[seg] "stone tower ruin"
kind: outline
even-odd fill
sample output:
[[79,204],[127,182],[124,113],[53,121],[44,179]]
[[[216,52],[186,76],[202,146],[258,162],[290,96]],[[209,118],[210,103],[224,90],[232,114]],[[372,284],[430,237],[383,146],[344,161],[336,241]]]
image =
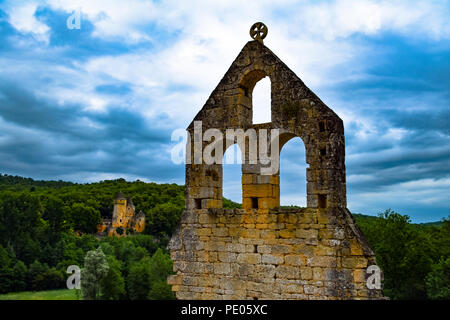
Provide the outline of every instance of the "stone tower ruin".
[[[343,121],[312,92],[262,41],[268,29],[262,24],[255,24],[250,31],[254,39],[246,44],[187,129],[189,134],[186,170],[186,206],[178,227],[169,244],[175,273],[167,279],[178,299],[376,299],[382,297],[380,288],[369,289],[365,282],[371,274],[366,271],[369,266],[376,265],[375,256],[346,206],[345,146]],[[307,208],[280,208],[279,167],[269,174],[263,170],[268,166],[257,151],[256,163],[251,159],[252,143],[250,134],[234,138],[226,133],[231,129],[253,132],[259,137],[263,129],[268,133],[268,150],[278,157],[284,144],[294,137],[301,137],[306,148]],[[198,124],[203,132],[213,128],[224,137],[221,142],[215,135],[215,143],[220,143],[220,152],[212,155],[221,159],[229,146],[237,142],[243,151],[242,178],[242,209],[222,209],[222,164],[196,159],[196,151],[203,152],[212,141],[199,136]],[[252,92],[256,82],[267,76],[271,81],[271,123],[252,124]],[[275,139],[279,145],[279,150],[273,147]],[[258,150],[262,145],[256,144]]]
[[[119,192],[114,199],[114,207],[112,215],[112,219],[103,219],[102,223],[97,226],[97,236],[126,236],[127,230],[138,233],[143,232],[145,228],[145,214],[140,210],[137,214],[135,211],[135,207],[131,198],[125,198],[121,192]],[[123,232],[117,232],[120,228]]]

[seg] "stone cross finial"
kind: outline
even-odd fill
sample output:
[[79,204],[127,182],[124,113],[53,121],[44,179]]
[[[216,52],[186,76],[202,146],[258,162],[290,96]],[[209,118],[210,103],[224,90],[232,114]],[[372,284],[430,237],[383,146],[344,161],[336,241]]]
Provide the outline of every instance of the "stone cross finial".
[[263,39],[267,36],[268,30],[267,26],[263,23],[261,22],[257,22],[253,24],[250,29],[250,35],[252,38],[253,39],[263,43]]

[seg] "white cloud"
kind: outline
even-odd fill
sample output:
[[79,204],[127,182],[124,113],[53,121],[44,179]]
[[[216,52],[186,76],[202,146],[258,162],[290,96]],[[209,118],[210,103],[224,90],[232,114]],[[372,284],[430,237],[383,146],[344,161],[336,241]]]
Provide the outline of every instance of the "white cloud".
[[[448,200],[448,192],[450,185],[450,178],[443,179],[422,179],[390,185],[385,187],[381,190],[370,192],[353,192],[348,195],[348,206],[353,212],[374,213],[382,212],[390,207],[403,214],[407,214],[406,208],[412,208],[416,207],[416,215],[422,209],[421,220],[425,221],[436,220],[442,217],[432,212],[426,212],[424,208],[436,206],[444,206]],[[427,218],[426,213],[434,216]]]
[[[66,11],[69,15],[73,10],[81,9],[84,19],[89,19],[94,26],[94,36],[128,42],[154,42],[152,48],[113,56],[100,56],[72,67],[68,66],[64,72],[79,80],[72,88],[61,86],[51,91],[60,101],[78,99],[93,110],[104,110],[107,105],[121,102],[116,98],[98,95],[93,90],[105,77],[129,83],[133,86],[135,104],[129,106],[149,117],[155,116],[163,110],[177,122],[175,126],[184,126],[198,111],[249,37],[247,30],[254,21],[263,20],[269,27],[269,33],[265,42],[284,61],[316,92],[337,82],[367,77],[360,62],[369,49],[347,38],[356,33],[373,34],[386,30],[413,34],[426,34],[437,37],[449,35],[444,5],[436,2],[416,1],[413,6],[410,1],[341,0],[324,2],[307,1],[300,3],[293,1],[274,2],[270,1],[245,2],[239,1],[165,1],[156,3],[136,0],[48,0],[39,4],[47,3],[51,8]],[[48,27],[34,17],[38,2],[9,2],[8,8],[11,22],[18,30],[48,37]],[[339,100],[337,110],[346,123],[356,120],[361,128],[356,135],[362,140],[371,139],[376,132],[377,125],[344,107],[339,109]],[[178,34],[164,46],[155,42],[155,35],[148,31],[148,25],[155,25],[171,34]],[[183,87],[190,90],[176,90]]]
[[[140,105],[133,107],[147,116],[158,114],[162,109],[177,121],[177,126],[184,126],[200,108],[248,38],[248,30],[253,21],[263,20],[270,27],[266,43],[284,61],[315,91],[321,87],[360,76],[362,72],[354,63],[350,69],[348,62],[363,56],[368,49],[345,38],[357,32],[373,34],[388,28],[401,32],[410,29],[434,33],[443,22],[436,3],[420,2],[413,6],[407,1],[385,2],[343,0],[317,3],[311,1],[298,4],[293,1],[276,2],[270,1],[246,2],[234,1],[167,1],[156,3],[150,1],[92,0],[49,0],[45,2],[54,9],[66,11],[69,15],[73,10],[81,9],[84,19],[89,19],[94,26],[93,36],[110,39],[116,38],[129,43],[152,41],[155,46],[147,50],[112,56],[103,56],[92,59],[74,71],[86,73],[82,76],[91,86],[105,76],[132,84],[139,95]],[[37,3],[23,3],[10,7],[9,13],[16,28],[28,32],[33,31],[40,35],[48,35],[48,28],[34,17]],[[105,97],[101,97],[84,86],[78,85],[74,91],[81,90],[79,94],[61,88],[54,93],[63,101],[65,93],[73,97],[78,97],[94,110],[103,110],[110,101]],[[164,47],[155,41],[156,35],[149,33],[148,25],[155,25],[171,34],[178,35]],[[192,88],[189,90],[173,90],[182,86]],[[343,65],[347,66],[347,70],[341,70]]]
[[[270,2],[216,2],[198,1],[190,2],[168,1],[156,4],[139,1],[127,2],[126,6],[120,1],[49,1],[52,5],[66,8],[79,6],[92,20],[96,28],[95,36],[117,36],[129,41],[132,34],[140,34],[134,39],[145,41],[153,36],[145,33],[145,26],[152,22],[171,33],[176,31],[180,34],[166,47],[111,57],[105,56],[93,59],[86,64],[86,71],[93,74],[101,72],[119,80],[129,82],[151,95],[152,109],[170,105],[164,109],[172,116],[176,115],[180,125],[184,125],[199,109],[248,38],[247,30],[254,21],[263,20],[270,27],[266,44],[314,89],[347,79],[357,77],[362,71],[355,66],[337,74],[335,69],[363,56],[367,48],[343,39],[357,32],[373,34],[387,27],[401,31],[408,28],[427,30],[424,19],[429,18],[436,6],[424,3],[411,7],[408,1],[393,3],[368,1],[334,1],[318,5],[313,2],[307,2],[292,6],[287,19],[280,19],[274,12],[283,8],[283,4]],[[173,86],[190,86],[191,90],[173,93]],[[147,106],[146,113],[152,113]]]
[[50,29],[48,26],[36,19],[34,15],[36,11],[38,4],[35,2],[30,2],[22,5],[10,7],[9,14],[9,22],[19,31],[23,33],[29,33],[33,34],[36,39],[43,42],[48,43],[49,37],[48,33]]
[[[436,188],[445,189],[450,188],[450,178],[445,178],[441,179],[423,179],[405,182],[398,184],[399,185],[394,187],[405,190],[412,190],[421,189]],[[446,194],[442,196],[449,196]]]
[[[377,62],[366,59],[372,48],[354,39],[355,34],[376,35],[386,31],[404,35],[412,39],[420,37],[437,41],[450,38],[448,2],[348,0],[324,1],[224,1],[164,1],[158,2],[131,0],[47,0],[39,3],[67,13],[67,17],[75,10],[81,8],[83,15],[82,21],[89,20],[94,26],[93,36],[97,39],[136,45],[147,45],[123,54],[105,55],[100,51],[96,57],[60,66],[36,60],[17,64],[10,58],[0,59],[1,71],[16,75],[17,79],[29,72],[29,77],[34,78],[40,95],[54,98],[62,106],[76,102],[92,111],[101,112],[112,106],[126,107],[150,119],[164,113],[169,115],[167,122],[174,127],[185,127],[204,103],[240,50],[249,38],[248,29],[255,21],[264,21],[270,29],[265,44],[271,49],[315,92],[343,118],[344,122],[355,126],[353,143],[357,152],[372,143],[391,145],[393,149],[356,154],[348,153],[347,162],[356,166],[366,163],[374,157],[378,162],[401,158],[412,154],[417,150],[397,147],[410,133],[400,128],[382,129],[388,126],[352,105],[333,96],[332,87],[340,82],[367,80],[366,67]],[[37,39],[48,42],[49,27],[35,18],[37,2],[9,1],[6,10],[14,27],[21,32],[33,34]],[[421,194],[418,185],[397,185],[385,191],[391,195],[394,202],[410,198],[416,201],[438,203],[439,194]],[[94,88],[110,82],[124,82],[132,88],[131,93],[123,97],[97,93]],[[360,195],[357,202],[348,201],[355,206],[379,208],[386,194],[374,192]],[[297,163],[294,157],[284,172],[301,172],[294,176],[304,182],[304,159]],[[348,182],[369,181],[375,177],[364,173],[353,174],[349,171]],[[79,175],[94,180],[114,177],[108,173]],[[414,97],[408,110],[425,107]],[[284,199],[286,205],[297,198],[287,193]],[[423,185],[443,182],[438,180],[416,182]],[[160,31],[169,36],[159,43]],[[90,126],[97,126],[88,119],[82,119]],[[125,172],[116,176],[128,176]]]
[[337,0],[339,1],[322,2],[316,5],[307,6],[304,13],[305,21],[305,27],[312,33],[323,36],[327,39],[331,39],[347,37],[354,33],[363,33],[368,35],[372,35],[384,30],[390,30],[398,32],[412,33],[425,33],[434,37],[449,37],[448,32],[449,28],[446,16],[441,14],[445,11],[445,3],[432,2],[428,1],[384,1],[362,0]]
[[154,4],[150,1],[129,0],[125,1],[117,0],[50,0],[46,2],[54,9],[63,10],[69,13],[80,8],[83,19],[88,19],[94,24],[95,28],[93,36],[107,38],[114,37],[118,37],[130,43],[145,41],[150,41],[152,38],[141,29],[147,24],[155,20],[158,13]]

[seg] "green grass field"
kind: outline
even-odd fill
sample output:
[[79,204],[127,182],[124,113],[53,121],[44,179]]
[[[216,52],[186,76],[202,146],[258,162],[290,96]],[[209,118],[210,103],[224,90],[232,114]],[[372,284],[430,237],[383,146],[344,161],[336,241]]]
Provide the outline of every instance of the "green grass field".
[[0,300],[78,300],[76,290],[62,289],[64,290],[59,290],[39,291],[35,292],[31,291],[25,292],[17,292],[5,294],[0,294]]

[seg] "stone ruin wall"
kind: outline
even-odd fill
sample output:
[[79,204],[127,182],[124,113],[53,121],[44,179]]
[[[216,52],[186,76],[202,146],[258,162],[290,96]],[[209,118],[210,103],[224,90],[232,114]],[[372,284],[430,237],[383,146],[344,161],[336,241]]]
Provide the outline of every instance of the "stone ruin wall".
[[[127,229],[131,229],[134,232],[140,233],[144,231],[145,227],[145,215],[141,211],[138,213],[135,212],[135,206],[130,198],[126,199],[123,196],[121,192],[120,192],[114,201],[114,207],[112,217],[112,219],[102,219],[102,223],[97,226],[97,236],[101,237],[106,236],[113,237],[111,236],[123,237],[127,236],[126,231]],[[121,236],[117,231],[118,228],[122,228],[124,232]]]
[[[375,264],[375,256],[363,237],[346,206],[345,149],[344,129],[342,120],[329,108],[277,57],[259,41],[250,41],[244,47],[225,75],[188,128],[191,137],[195,137],[195,121],[202,121],[203,131],[214,127],[224,134],[228,128],[256,129],[280,129],[280,150],[286,142],[295,137],[300,137],[305,144],[307,169],[306,175],[307,209],[280,209],[279,170],[271,175],[261,175],[261,164],[249,164],[247,141],[242,168],[242,209],[222,209],[222,164],[195,163],[194,152],[190,153],[191,164],[186,164],[186,207],[177,230],[174,234],[169,245],[176,274],[167,279],[178,299],[362,299],[381,298],[381,290],[366,289],[366,267]],[[272,122],[263,124],[252,124],[252,92],[256,83],[267,75],[271,81]],[[190,140],[190,151],[200,146]],[[203,151],[209,142],[202,141],[200,147]],[[225,143],[222,157],[226,150]]]
[[366,267],[375,263],[373,254],[361,238],[359,231],[354,228],[353,221],[347,221],[350,215],[339,212],[329,212],[321,209],[304,208],[300,209],[271,209],[264,213],[259,210],[229,209],[195,209],[184,212],[180,227],[172,240],[171,249],[171,257],[174,262],[174,271],[178,273],[168,279],[178,299],[344,299],[348,298],[363,299],[380,297],[380,290],[369,290],[366,286]]

